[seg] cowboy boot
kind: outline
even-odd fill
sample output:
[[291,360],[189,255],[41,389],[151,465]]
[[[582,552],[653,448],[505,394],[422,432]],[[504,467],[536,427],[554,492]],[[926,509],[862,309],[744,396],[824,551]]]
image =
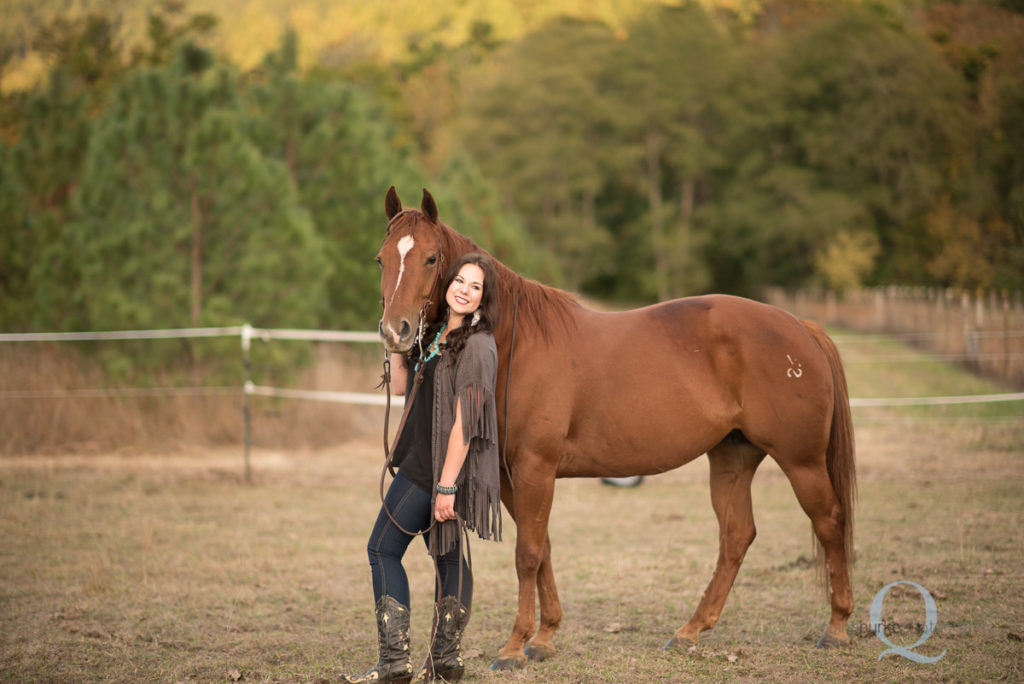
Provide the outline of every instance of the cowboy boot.
[[409,610],[392,597],[383,595],[375,605],[375,610],[378,633],[379,657],[377,664],[370,670],[362,675],[356,676],[342,675],[342,681],[352,683],[371,682],[397,684],[409,684],[413,673],[409,658],[409,633],[410,619]]
[[426,660],[415,678],[414,682],[425,682],[436,681],[455,682],[462,678],[464,671],[464,665],[460,652],[462,636],[470,616],[470,610],[462,605],[455,596],[444,596],[438,605],[437,625],[433,644],[431,648],[431,654]]

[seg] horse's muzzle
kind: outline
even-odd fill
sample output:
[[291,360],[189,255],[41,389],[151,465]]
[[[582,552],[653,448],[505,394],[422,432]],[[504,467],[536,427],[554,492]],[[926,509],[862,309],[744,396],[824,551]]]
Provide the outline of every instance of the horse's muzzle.
[[378,331],[386,349],[390,352],[395,353],[404,353],[410,349],[414,340],[414,329],[410,322],[405,318],[401,318],[396,321],[396,326],[386,322],[382,319],[380,322]]

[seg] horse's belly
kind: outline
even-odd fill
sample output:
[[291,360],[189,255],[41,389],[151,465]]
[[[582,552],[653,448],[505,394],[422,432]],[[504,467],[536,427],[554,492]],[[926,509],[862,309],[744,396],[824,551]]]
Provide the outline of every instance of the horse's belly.
[[705,416],[700,420],[688,420],[677,415],[672,417],[647,414],[624,415],[620,412],[610,416],[595,415],[574,422],[576,430],[563,441],[559,453],[557,476],[562,477],[579,477],[649,475],[671,470],[695,459],[717,444],[728,431],[727,426]]

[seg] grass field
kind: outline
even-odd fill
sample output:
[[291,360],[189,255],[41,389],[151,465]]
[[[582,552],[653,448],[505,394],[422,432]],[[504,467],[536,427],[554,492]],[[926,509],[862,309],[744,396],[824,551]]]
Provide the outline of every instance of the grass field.
[[[930,409],[856,409],[859,475],[851,648],[826,652],[812,648],[828,619],[828,606],[812,566],[809,524],[779,469],[767,459],[753,481],[757,533],[718,626],[691,653],[665,653],[661,646],[691,614],[711,574],[717,552],[717,527],[709,503],[706,459],[648,480],[636,490],[612,489],[594,480],[559,480],[551,529],[553,560],[565,617],[556,639],[557,657],[514,672],[492,673],[487,668],[508,635],[515,611],[514,526],[506,517],[505,542],[472,544],[477,593],[466,641],[468,678],[494,682],[773,681],[1024,681],[1024,569],[1024,419],[1019,403],[981,407]],[[378,507],[379,440],[365,437],[317,451],[256,451],[251,485],[243,482],[241,449],[12,458],[0,458],[0,679],[7,681],[334,681],[340,671],[361,672],[376,659],[365,539]],[[999,391],[991,386],[898,346],[913,362],[873,362],[870,355],[895,348],[885,343],[842,344],[853,396],[911,396]],[[893,655],[877,658],[887,647],[869,627],[872,598],[897,579],[924,586],[936,601],[937,627],[915,652],[942,660],[924,665]],[[917,590],[900,584],[885,595],[883,618],[888,641],[908,647],[920,639],[925,603]],[[413,583],[413,652],[420,659],[428,636],[432,567],[419,541],[406,559]]]

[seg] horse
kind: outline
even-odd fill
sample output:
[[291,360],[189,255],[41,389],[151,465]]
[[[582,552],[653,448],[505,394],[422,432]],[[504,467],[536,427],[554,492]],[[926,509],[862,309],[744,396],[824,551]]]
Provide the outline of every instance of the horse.
[[[517,527],[515,562],[518,584],[518,609],[510,636],[490,668],[509,669],[556,655],[553,638],[563,616],[553,572],[548,527],[556,478],[650,475],[668,471],[708,454],[712,505],[719,525],[719,552],[715,570],[692,616],[672,636],[664,648],[684,650],[697,643],[700,633],[715,627],[743,559],[756,534],[751,501],[751,480],[768,453],[782,469],[812,527],[820,570],[830,594],[831,616],[818,647],[849,645],[846,625],[854,607],[850,576],[855,486],[854,437],[845,375],[837,347],[820,326],[763,303],[728,295],[695,296],[616,313],[591,311],[568,293],[526,278],[496,260],[498,293],[502,315],[494,333],[499,359],[495,394],[502,450],[501,499]],[[381,271],[382,316],[378,330],[387,352],[406,352],[415,342],[424,317],[433,317],[444,295],[439,284],[446,265],[465,253],[483,249],[439,220],[435,198],[424,188],[420,209],[405,209],[393,185],[385,196],[386,233],[376,259]],[[535,625],[535,604],[540,599],[540,626]]]

